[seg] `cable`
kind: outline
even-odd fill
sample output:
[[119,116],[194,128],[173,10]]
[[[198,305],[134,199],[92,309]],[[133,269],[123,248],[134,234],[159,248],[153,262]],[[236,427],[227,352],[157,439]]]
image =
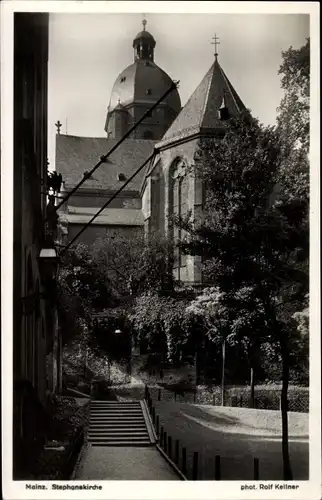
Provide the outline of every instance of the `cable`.
[[117,148],[136,128],[149,114],[149,113],[159,105],[172,90],[177,89],[178,85],[179,85],[179,81],[173,81],[171,86],[159,100],[149,109],[145,112],[142,116],[114,146],[110,149],[106,155],[102,155],[99,162],[95,165],[91,171],[86,173],[83,177],[81,181],[73,188],[59,204],[55,207],[56,211],[70,198],[89,177],[98,169],[100,165],[106,161],[106,160]]
[[134,178],[147,164],[150,161],[154,158],[158,150],[154,150],[152,154],[145,161],[132,175],[107,201],[91,219],[83,227],[66,246],[62,249],[61,253],[63,253],[71,247],[72,245],[87,228],[101,213],[115,198],[119,194]]

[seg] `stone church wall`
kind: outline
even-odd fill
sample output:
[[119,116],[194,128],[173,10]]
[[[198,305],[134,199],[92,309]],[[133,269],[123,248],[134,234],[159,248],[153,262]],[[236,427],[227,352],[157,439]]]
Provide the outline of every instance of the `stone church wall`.
[[[145,212],[145,219],[150,218],[149,231],[158,230],[166,235],[169,235],[169,217],[171,210],[169,205],[170,195],[170,171],[175,162],[180,159],[186,164],[189,169],[194,163],[194,159],[198,144],[198,139],[194,139],[186,143],[178,145],[172,147],[161,151],[156,160],[155,167],[148,180],[146,190],[143,196],[145,203],[144,214]],[[197,219],[200,214],[202,207],[202,187],[201,183],[196,176],[191,176],[188,190],[189,208],[192,212],[192,217]],[[186,265],[180,269],[180,279],[184,281],[197,283],[201,282],[201,261],[199,257],[187,256]]]

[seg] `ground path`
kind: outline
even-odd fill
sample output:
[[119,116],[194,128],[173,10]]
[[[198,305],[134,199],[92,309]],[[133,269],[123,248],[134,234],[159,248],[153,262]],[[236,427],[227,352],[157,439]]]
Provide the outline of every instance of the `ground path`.
[[[261,480],[283,480],[283,470],[281,448],[281,417],[279,411],[246,409],[154,401],[156,412],[164,429],[173,439],[180,439],[180,447],[186,447],[187,453],[188,470],[192,470],[192,456],[194,451],[198,451],[200,468],[198,479],[209,480],[214,479],[214,461],[216,455],[221,455],[222,480],[253,480],[253,457],[259,458]],[[290,455],[294,479],[299,480],[307,480],[309,471],[308,414],[289,412],[289,441]]]
[[95,446],[89,446],[84,449],[81,462],[77,468],[74,478],[76,480],[180,480],[173,470],[154,446],[146,447],[117,447],[107,446],[103,447]]

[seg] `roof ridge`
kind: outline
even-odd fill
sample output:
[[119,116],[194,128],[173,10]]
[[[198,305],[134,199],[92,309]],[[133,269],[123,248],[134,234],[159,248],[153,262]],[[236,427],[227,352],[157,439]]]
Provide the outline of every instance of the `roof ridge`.
[[231,96],[232,97],[237,108],[238,112],[242,112],[241,111],[239,104],[238,104],[236,99],[232,90],[232,86],[230,82],[226,76],[225,73],[221,67],[221,66],[218,62],[218,65],[222,74],[223,77],[230,92]]
[[206,78],[208,73],[210,73],[210,76],[207,89],[205,96],[205,99],[199,125],[199,127],[201,127],[203,122],[207,104],[208,104],[208,99],[212,82],[214,77],[214,69],[216,61],[212,64],[212,65],[208,71],[208,72],[205,77]]

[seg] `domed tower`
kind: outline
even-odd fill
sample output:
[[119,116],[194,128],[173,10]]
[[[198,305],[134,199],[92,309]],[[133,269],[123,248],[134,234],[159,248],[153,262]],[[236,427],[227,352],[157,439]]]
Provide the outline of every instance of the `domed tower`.
[[[154,63],[154,51],[156,44],[155,39],[146,29],[146,20],[143,20],[143,30],[137,34],[133,41],[134,57],[134,62],[123,71],[117,78],[114,84],[107,113],[105,128],[108,137],[120,139],[133,124],[137,122],[148,109],[161,98],[164,93],[170,88],[173,80],[159,67]],[[181,110],[181,103],[178,91],[174,89],[144,121],[137,127],[133,133],[132,139],[141,139],[160,140]]]

